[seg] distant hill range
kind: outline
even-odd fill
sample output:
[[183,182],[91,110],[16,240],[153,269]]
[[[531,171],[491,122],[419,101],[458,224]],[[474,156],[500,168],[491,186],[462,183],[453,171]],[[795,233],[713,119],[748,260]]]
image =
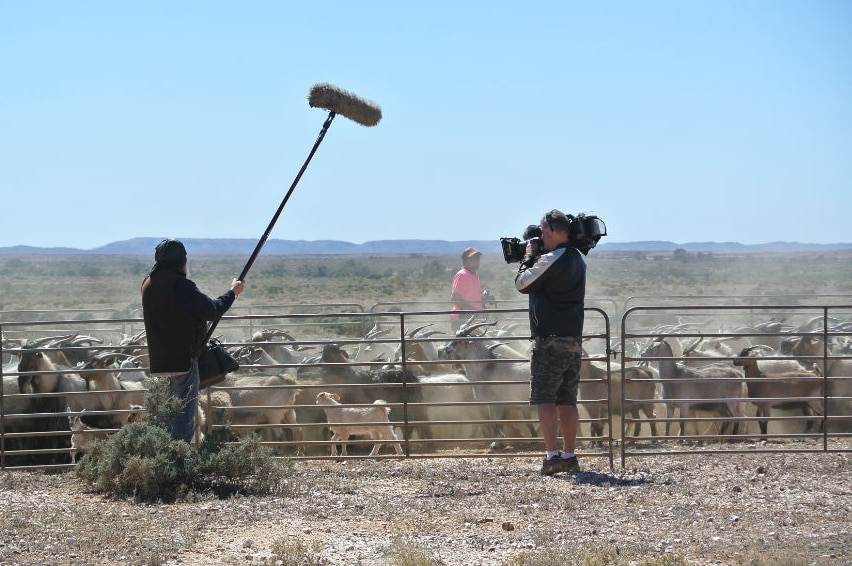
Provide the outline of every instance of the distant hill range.
[[[485,241],[405,240],[380,240],[356,244],[342,241],[326,240],[309,241],[301,240],[279,240],[269,239],[261,252],[266,255],[350,255],[391,254],[458,255],[465,247],[472,246],[488,254],[501,254],[501,247],[498,239]],[[816,244],[793,242],[774,242],[762,244],[747,245],[734,242],[701,242],[677,243],[666,241],[643,241],[622,243],[602,242],[594,251],[629,251],[666,252],[681,249],[691,252],[763,253],[822,252],[852,249],[852,243]],[[46,248],[26,246],[0,247],[0,255],[71,254],[124,255],[141,255],[150,256],[161,238],[135,238],[109,244],[88,250],[63,247],[50,247]],[[254,239],[182,239],[191,255],[250,255],[258,243]]]

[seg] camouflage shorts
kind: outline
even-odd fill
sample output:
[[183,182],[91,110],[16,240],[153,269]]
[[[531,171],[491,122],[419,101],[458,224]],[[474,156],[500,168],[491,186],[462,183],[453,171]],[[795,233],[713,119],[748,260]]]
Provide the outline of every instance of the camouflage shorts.
[[576,405],[582,349],[580,338],[572,337],[550,337],[548,338],[536,338],[532,349],[531,360],[530,404],[555,403],[559,405]]

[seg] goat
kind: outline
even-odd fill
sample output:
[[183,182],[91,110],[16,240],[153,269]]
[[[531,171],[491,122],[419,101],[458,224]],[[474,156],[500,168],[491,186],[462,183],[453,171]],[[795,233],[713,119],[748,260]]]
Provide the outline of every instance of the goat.
[[81,336],[77,333],[65,335],[41,338],[32,342],[32,346],[50,349],[48,353],[52,360],[57,364],[65,367],[69,367],[85,361],[92,355],[91,350],[88,348],[94,344],[101,344],[104,340],[90,336]]
[[144,406],[134,404],[130,404],[129,409],[131,412],[128,414],[127,423],[139,423],[143,422],[144,418]]
[[[296,372],[298,384],[306,386],[297,397],[295,404],[299,406],[315,406],[315,397],[318,389],[338,394],[347,404],[370,404],[375,397],[369,396],[369,387],[361,387],[371,383],[370,375],[360,368],[353,366],[346,351],[335,343],[323,344],[321,355],[305,360],[298,368]],[[305,439],[310,441],[327,440],[324,426],[312,426],[324,423],[324,415],[319,410],[309,410],[300,415],[302,424],[312,425],[305,428]]]
[[[275,375],[279,374],[281,370],[277,367],[281,363],[271,356],[264,347],[259,344],[252,343],[240,346],[231,353],[243,370],[251,370],[257,373],[262,373],[268,375]],[[259,367],[250,367],[252,366],[261,366]]]
[[771,320],[766,322],[738,327],[733,330],[734,333],[745,335],[740,337],[739,343],[733,345],[735,351],[740,351],[748,346],[755,345],[747,336],[750,334],[752,339],[758,336],[755,341],[768,346],[775,350],[780,350],[785,337],[784,334],[794,331],[795,327],[786,323],[774,320]]
[[[792,359],[777,359],[775,350],[770,346],[761,344],[749,346],[762,353],[755,359],[760,371],[768,374],[773,373],[808,371],[799,361]],[[743,347],[740,351],[745,350]]]
[[[41,448],[57,448],[65,440],[59,437],[29,436],[5,436],[14,433],[39,433],[50,430],[62,430],[60,419],[34,418],[20,418],[24,414],[38,412],[34,407],[35,399],[21,395],[17,376],[3,376],[3,409],[0,421],[0,435],[3,439],[3,446],[6,456],[6,466],[56,463],[57,454],[50,454],[34,456],[20,455],[9,455],[17,451],[32,451]],[[15,371],[15,366],[8,371]]]
[[[323,345],[321,363],[335,365],[307,368],[299,373],[299,383],[319,385],[328,392],[340,395],[347,404],[365,405],[372,403],[373,399],[380,398],[393,405],[411,403],[407,410],[408,420],[419,421],[426,420],[421,388],[409,386],[415,384],[420,380],[411,370],[403,371],[399,364],[366,370],[352,362],[347,352],[337,344],[330,343]],[[412,427],[412,433],[417,433],[421,439],[430,438],[430,430],[428,425],[420,423]]]
[[[330,428],[333,434],[331,439],[332,443],[331,452],[332,457],[337,455],[335,441],[340,442],[342,447],[340,455],[347,456],[346,443],[350,436],[362,434],[369,435],[372,440],[391,440],[398,456],[403,454],[399,440],[389,422],[389,415],[390,409],[383,400],[376,400],[371,407],[343,407],[340,403],[340,397],[334,393],[320,392],[316,398],[316,404],[322,405]],[[368,456],[377,456],[381,448],[381,443],[376,443]]]
[[323,346],[321,355],[315,366],[313,361],[307,362],[298,369],[297,375],[300,383],[325,386],[326,391],[338,394],[349,404],[370,404],[376,397],[369,387],[360,387],[375,383],[374,377],[370,372],[359,367],[353,363],[349,355],[339,344],[328,343]]
[[[741,351],[738,358],[734,359],[733,364],[744,368],[748,395],[757,408],[757,417],[770,417],[772,407],[783,409],[800,408],[805,416],[824,415],[823,393],[822,388],[823,382],[821,374],[814,363],[814,371],[799,371],[768,374],[760,370],[756,353],[759,348],[752,346]],[[767,420],[758,420],[762,436],[767,434]],[[809,433],[815,423],[808,419],[804,433]],[[801,397],[811,399],[792,399]],[[820,431],[824,430],[821,422]],[[774,381],[763,381],[768,378]]]
[[117,370],[116,375],[120,382],[124,383],[131,382],[137,382],[144,383],[151,377],[144,371],[141,360],[147,357],[147,354],[130,356],[121,361]]
[[[300,353],[304,348],[295,343],[295,339],[290,333],[285,330],[274,328],[269,328],[255,332],[248,341],[253,344],[262,349],[268,354],[270,360],[274,360],[278,364],[295,364],[302,363],[305,358],[304,354]],[[281,342],[282,339],[287,341]]]
[[[87,371],[81,375],[87,382],[87,389],[91,391],[98,391],[101,399],[102,409],[107,411],[116,410],[125,411],[129,410],[131,404],[138,405],[143,405],[146,389],[144,383],[137,381],[121,381],[118,377],[119,368],[114,365],[117,358],[127,358],[127,355],[116,352],[105,351],[99,353],[80,365],[77,369]],[[119,427],[127,423],[129,413],[123,412],[107,416],[107,425]]]
[[[662,397],[665,401],[667,409],[667,419],[672,419],[676,407],[682,420],[689,413],[690,409],[717,410],[725,417],[734,418],[742,418],[744,414],[739,402],[742,397],[743,373],[738,368],[724,364],[709,364],[698,368],[675,363],[673,359],[672,347],[665,338],[655,337],[642,353],[640,357],[663,357],[668,359],[657,360],[661,381]],[[739,427],[739,421],[734,421],[732,434],[737,434]],[[685,422],[680,420],[680,436],[685,434]],[[665,435],[669,436],[671,423],[667,422]],[[720,432],[724,435],[728,423],[726,421]]]
[[694,367],[699,367],[715,360],[711,358],[723,358],[715,361],[721,362],[734,356],[735,352],[730,346],[726,344],[726,338],[708,340],[704,348],[698,346],[706,341],[704,336],[697,338],[692,342],[684,347],[682,355],[683,357],[682,363]]
[[41,349],[41,353],[51,361],[57,369],[70,369],[73,365],[62,349],[56,347],[56,344],[75,336],[73,335],[67,335],[58,337],[45,337],[24,343],[21,348],[34,348]]
[[[109,431],[88,426],[82,420],[82,414],[85,409],[79,413],[67,416],[71,432],[70,440],[71,448],[70,453],[71,463],[76,465],[76,457],[77,453],[85,450],[91,442],[105,439],[109,435]],[[65,412],[71,412],[71,408],[67,407]]]
[[405,408],[407,420],[417,422],[411,428],[411,432],[417,434],[419,438],[424,439],[431,438],[431,432],[427,424],[420,421],[427,420],[425,407],[423,406],[424,398],[422,388],[415,386],[420,382],[421,378],[408,369],[403,370],[402,366],[394,365],[367,370],[371,385],[363,392],[373,398],[380,398],[391,404],[407,404]]
[[[487,436],[483,433],[481,424],[469,424],[465,421],[485,421],[488,417],[487,409],[479,404],[474,404],[476,400],[470,380],[464,375],[456,373],[418,376],[417,381],[424,406],[424,418],[432,423],[428,428],[428,438],[435,440],[439,438],[450,439],[466,439]],[[423,430],[425,425],[417,430]]]
[[[805,334],[792,339],[783,346],[782,352],[798,358],[803,365],[817,364],[823,375],[830,377],[847,377],[852,376],[852,360],[841,358],[831,358],[835,355],[830,346],[826,344],[821,332],[820,334]],[[828,366],[823,368],[823,355],[829,355]]]
[[[226,391],[217,390],[214,386],[210,388],[205,388],[200,394],[198,400],[199,404],[205,412],[214,423],[223,423],[228,421],[228,411],[233,405],[230,394]],[[216,387],[221,386],[220,382]]]
[[[586,401],[607,399],[609,392],[607,386],[607,370],[600,363],[591,361],[584,350],[580,368],[580,380],[578,390],[578,398]],[[655,374],[651,369],[637,366],[623,367],[624,376],[627,380],[624,386],[624,397],[628,399],[653,399],[656,395]],[[606,415],[605,405],[598,402],[582,404],[591,419],[591,435],[597,437],[603,436],[604,431],[601,422]],[[629,404],[629,412],[635,422],[633,436],[639,436],[641,430],[640,409],[647,419],[655,419],[654,403],[650,401],[643,401]],[[619,388],[621,387],[621,368],[613,363],[611,368],[612,382],[612,396],[609,400],[613,414],[623,414],[623,410]],[[657,436],[656,422],[650,421],[649,425],[652,436]]]
[[[420,376],[429,375],[443,375],[455,373],[460,369],[453,364],[438,363],[440,355],[438,349],[429,339],[432,335],[441,333],[437,330],[432,330],[425,332],[419,332],[425,327],[419,327],[407,333],[406,350],[405,356],[408,367],[413,372]],[[401,359],[401,345],[394,357],[394,361]]]
[[[64,433],[69,430],[67,419],[59,415],[67,404],[71,404],[77,410],[88,407],[98,411],[101,407],[100,399],[86,394],[86,382],[78,375],[61,370],[50,358],[47,353],[29,343],[21,347],[17,370],[17,393],[31,396],[19,398],[21,403],[15,403],[14,410],[23,413],[39,414],[39,416],[14,421],[13,427],[3,428],[9,431],[16,429],[22,432],[34,432],[36,436],[21,437],[14,443],[23,450],[34,451],[41,449],[56,451],[70,447],[69,437]],[[33,464],[49,464],[62,463],[58,452],[50,452],[45,455],[22,458]],[[4,392],[12,390],[14,382],[4,378]],[[56,431],[61,434],[48,434]]]
[[354,361],[362,361],[371,362],[378,361],[389,362],[393,360],[395,355],[395,348],[392,343],[375,341],[377,338],[390,332],[390,328],[380,328],[377,323],[373,328],[368,331],[364,338],[364,343],[360,344],[351,358]]
[[[837,356],[837,352],[832,347],[830,340],[827,344],[821,332],[820,334],[806,334],[796,337],[786,344],[782,351],[796,357],[805,365],[816,364],[821,372],[827,379],[828,404],[825,408],[828,415],[847,415],[852,414],[852,359]],[[850,422],[841,420],[836,423],[837,430],[848,432],[852,429]]]
[[[237,373],[228,375],[223,382],[214,386],[210,392],[211,400],[208,408],[216,408],[217,417],[224,414],[224,418],[232,424],[249,428],[245,425],[269,425],[262,428],[263,432],[269,431],[269,435],[265,435],[274,442],[281,442],[283,438],[282,424],[289,427],[298,452],[302,454],[304,437],[302,429],[298,425],[294,405],[301,390],[296,387],[297,379],[290,374],[278,375],[255,374],[249,375]],[[206,394],[203,390],[198,399],[207,408]],[[227,399],[220,394],[227,394]]]
[[[471,333],[481,327],[496,324],[493,322],[479,322],[463,325],[457,332],[455,338],[438,350],[441,358],[459,360],[467,376],[473,384],[474,394],[478,402],[489,403],[488,408],[491,420],[500,421],[505,420],[507,408],[504,404],[508,401],[522,401],[529,398],[529,385],[530,371],[528,362],[503,363],[499,357],[483,341],[471,339]],[[494,436],[499,439],[506,438],[501,424],[494,424]],[[532,423],[527,423],[530,436],[536,436],[536,430]],[[529,406],[520,410],[532,419]],[[492,447],[496,448],[501,445],[498,439]],[[504,385],[500,382],[517,382]]]
[[[18,386],[21,394],[74,393],[81,393],[86,392],[88,388],[85,380],[77,374],[63,371],[52,361],[46,353],[27,345],[22,348],[21,355],[18,365]],[[102,399],[96,396],[86,395],[68,395],[68,404],[62,396],[48,397],[36,397],[32,399],[33,412],[42,413],[60,413],[66,405],[70,405],[75,412],[83,409],[102,410],[103,406]]]

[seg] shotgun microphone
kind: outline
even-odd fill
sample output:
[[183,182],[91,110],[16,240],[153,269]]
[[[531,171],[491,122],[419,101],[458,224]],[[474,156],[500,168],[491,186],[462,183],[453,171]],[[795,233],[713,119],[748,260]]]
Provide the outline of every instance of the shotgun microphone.
[[370,127],[375,125],[381,120],[382,114],[380,107],[374,103],[359,97],[347,91],[327,83],[317,83],[310,90],[308,98],[310,107],[326,109],[336,114],[340,114],[362,125]]

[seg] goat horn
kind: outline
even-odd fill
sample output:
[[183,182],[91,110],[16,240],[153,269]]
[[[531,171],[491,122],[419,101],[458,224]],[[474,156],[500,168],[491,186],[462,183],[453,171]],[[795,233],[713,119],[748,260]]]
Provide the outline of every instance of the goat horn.
[[377,326],[375,326],[367,332],[365,338],[373,338],[381,335],[386,334],[391,330],[388,328],[380,328]]
[[81,336],[77,336],[68,342],[73,346],[77,346],[82,343],[86,342],[99,344],[103,343],[103,340],[92,336],[83,335]]
[[58,339],[50,343],[51,346],[55,347],[71,343],[73,339],[77,337],[80,334],[76,332],[75,333],[68,335]]
[[282,330],[281,335],[289,341],[294,342],[295,342],[295,337],[292,336],[289,332],[290,331]]
[[415,336],[421,331],[425,328],[426,328],[432,325],[434,323],[428,323],[423,325],[422,325],[413,329],[406,333],[406,335],[410,338],[414,337]]
[[823,321],[823,317],[822,315],[816,316],[810,319],[800,327],[800,331],[806,331],[810,332],[815,330],[817,327],[817,325],[822,326],[821,324]]
[[470,325],[466,324],[458,331],[457,336],[461,337],[466,336],[470,336],[472,331],[487,326],[492,326],[496,325],[496,321],[490,322],[485,321]]
[[700,343],[704,340],[704,336],[701,336],[683,352],[684,355],[688,355],[688,354],[693,352],[697,347],[699,343]]
[[31,344],[32,346],[39,347],[45,346],[52,347],[63,342],[68,340],[76,336],[76,332],[75,334],[71,334],[59,336],[44,337],[39,339],[33,340]]

